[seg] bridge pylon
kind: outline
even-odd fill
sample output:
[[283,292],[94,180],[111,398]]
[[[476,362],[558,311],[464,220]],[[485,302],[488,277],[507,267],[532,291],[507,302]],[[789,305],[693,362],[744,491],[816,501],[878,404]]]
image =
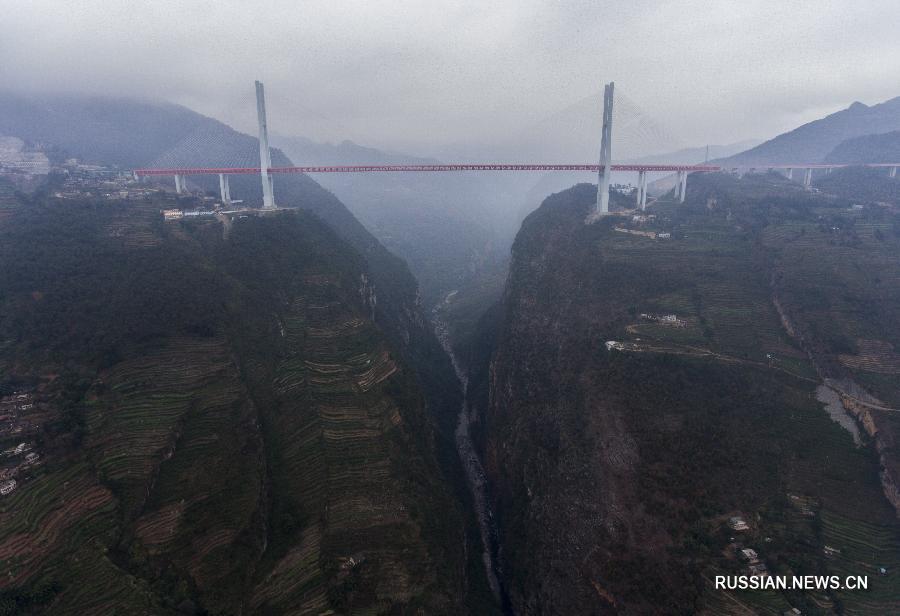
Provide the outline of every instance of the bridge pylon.
[[271,157],[268,139],[265,102],[264,85],[259,81],[255,81],[259,132],[260,162],[260,170],[263,194],[263,209],[275,209],[273,183],[272,177],[269,171],[271,167]]
[[610,82],[604,86],[604,102],[601,141],[596,206],[595,211],[589,219],[589,223],[601,216],[609,213],[609,192],[611,172],[611,148],[614,92],[614,82]]

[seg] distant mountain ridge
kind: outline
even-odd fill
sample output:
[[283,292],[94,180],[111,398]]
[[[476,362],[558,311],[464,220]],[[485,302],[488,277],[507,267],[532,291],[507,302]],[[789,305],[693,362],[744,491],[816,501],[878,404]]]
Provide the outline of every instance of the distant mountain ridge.
[[886,133],[866,135],[846,140],[833,149],[825,158],[825,162],[834,163],[840,163],[861,164],[887,162],[900,162],[900,130]]
[[188,134],[200,127],[215,127],[219,122],[181,106],[161,101],[146,101],[124,98],[71,95],[28,95],[0,91],[0,134],[16,136],[29,141],[51,143],[66,150],[69,155],[90,162],[97,162],[129,168],[146,165],[163,152],[173,147]]
[[361,145],[349,140],[344,140],[339,143],[325,143],[299,136],[289,136],[276,134],[271,137],[272,143],[285,150],[298,165],[324,165],[385,164],[435,164],[441,162],[435,158],[414,156],[403,153],[396,153]]
[[623,162],[635,164],[652,163],[675,164],[699,164],[709,159],[731,156],[757,146],[762,142],[758,138],[728,144],[703,146],[685,148],[662,154],[655,154],[631,159]]
[[870,107],[857,101],[847,108],[801,126],[738,154],[712,161],[723,166],[738,165],[809,163],[824,162],[829,154],[844,141],[857,137],[900,130],[900,96]]

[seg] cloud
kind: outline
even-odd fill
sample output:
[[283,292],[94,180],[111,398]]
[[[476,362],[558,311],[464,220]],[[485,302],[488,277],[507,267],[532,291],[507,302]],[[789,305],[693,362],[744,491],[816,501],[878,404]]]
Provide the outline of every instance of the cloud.
[[603,81],[616,80],[618,90],[688,144],[718,143],[771,135],[859,100],[872,104],[899,95],[900,39],[894,30],[900,21],[900,3],[890,0],[857,3],[812,1],[724,1],[540,2],[533,0],[418,2],[325,1],[248,3],[228,0],[142,3],[84,0],[77,3],[0,0],[0,83],[7,89],[77,91],[172,100],[252,132],[254,126],[253,79],[266,82],[272,130],[330,140],[349,138],[365,144],[428,154],[448,149],[482,151],[486,144],[514,141],[543,120],[601,90]]

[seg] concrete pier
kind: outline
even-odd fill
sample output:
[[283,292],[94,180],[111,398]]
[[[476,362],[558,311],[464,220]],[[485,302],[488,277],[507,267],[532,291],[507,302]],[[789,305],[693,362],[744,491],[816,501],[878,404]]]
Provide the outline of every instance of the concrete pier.
[[647,172],[644,170],[640,170],[638,177],[638,183],[636,197],[636,207],[642,210],[646,210]]
[[223,205],[230,206],[231,202],[229,180],[228,176],[225,174],[219,174],[219,179],[220,195]]
[[674,199],[680,203],[684,203],[686,195],[687,171],[678,171],[676,181],[675,188]]

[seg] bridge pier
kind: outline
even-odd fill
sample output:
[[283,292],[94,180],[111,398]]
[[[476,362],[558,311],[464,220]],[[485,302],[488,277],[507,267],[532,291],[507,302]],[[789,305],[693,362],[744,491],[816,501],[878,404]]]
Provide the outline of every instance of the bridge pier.
[[684,203],[686,195],[687,171],[681,170],[683,171],[678,171],[675,188],[674,199],[680,203]]
[[636,207],[642,210],[646,209],[647,171],[645,170],[639,170],[638,183],[636,194]]
[[793,168],[788,168],[786,174],[787,179],[792,180],[793,176]]
[[229,180],[228,175],[219,173],[219,183],[221,199],[224,206],[231,206],[231,202]]
[[648,178],[647,173],[645,170],[643,173],[643,185],[641,193],[641,209],[644,210],[646,209],[647,201],[647,190]]
[[889,175],[890,178],[896,178],[897,176],[897,167],[895,166],[890,168]]
[[186,190],[186,183],[185,176],[180,174],[174,174],[175,185],[175,189],[177,194],[183,194]]
[[609,192],[611,172],[611,139],[614,86],[614,82],[611,82],[604,87],[604,103],[602,127],[598,182],[596,208],[594,216],[603,216],[609,212]]
[[810,187],[812,178],[812,168],[806,168],[804,174],[803,185],[806,187]]

